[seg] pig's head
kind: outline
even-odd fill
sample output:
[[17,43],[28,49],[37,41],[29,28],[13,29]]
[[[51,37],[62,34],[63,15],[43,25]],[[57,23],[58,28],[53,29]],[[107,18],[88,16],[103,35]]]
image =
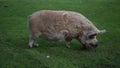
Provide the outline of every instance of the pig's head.
[[96,48],[98,45],[98,41],[96,37],[98,34],[102,34],[106,32],[106,30],[98,30],[100,31],[95,32],[97,31],[88,31],[83,33],[83,35],[78,37],[78,40],[82,43],[84,47],[89,48]]

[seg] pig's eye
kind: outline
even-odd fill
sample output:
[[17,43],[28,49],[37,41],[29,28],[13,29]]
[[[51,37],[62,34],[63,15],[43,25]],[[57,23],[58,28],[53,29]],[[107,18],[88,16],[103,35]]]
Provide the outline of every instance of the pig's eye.
[[89,39],[91,39],[95,38],[95,36],[89,36]]
[[89,38],[90,39],[91,39],[95,38],[96,34],[92,34],[94,35],[90,35]]

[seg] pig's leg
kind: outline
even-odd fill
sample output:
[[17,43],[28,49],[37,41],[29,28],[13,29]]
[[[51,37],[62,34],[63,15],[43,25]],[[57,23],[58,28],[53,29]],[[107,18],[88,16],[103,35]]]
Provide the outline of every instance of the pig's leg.
[[40,46],[39,45],[35,39],[33,45],[36,47]]
[[32,48],[34,46],[38,47],[39,45],[36,41],[36,40],[40,35],[40,33],[35,33],[31,35],[30,34],[29,41],[29,47]]
[[70,38],[66,38],[66,47],[69,48],[71,47],[70,43],[72,39]]
[[29,40],[29,47],[32,48],[33,46],[34,40],[32,35],[30,35]]

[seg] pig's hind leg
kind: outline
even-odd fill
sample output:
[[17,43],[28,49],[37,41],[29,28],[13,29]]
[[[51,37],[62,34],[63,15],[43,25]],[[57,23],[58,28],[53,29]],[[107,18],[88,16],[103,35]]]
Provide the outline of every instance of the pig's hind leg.
[[37,37],[38,39],[41,34],[39,32],[37,33],[32,33],[29,38],[29,47],[32,48],[33,46],[38,47],[39,45],[36,40],[37,40]]

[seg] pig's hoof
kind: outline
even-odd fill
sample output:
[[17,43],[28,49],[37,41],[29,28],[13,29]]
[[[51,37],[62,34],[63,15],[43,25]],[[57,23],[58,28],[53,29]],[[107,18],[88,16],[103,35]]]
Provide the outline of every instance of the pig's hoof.
[[38,47],[40,45],[38,44],[34,44],[34,47]]
[[65,46],[68,48],[71,48],[71,46],[69,45]]
[[34,46],[29,45],[29,48],[32,48]]

